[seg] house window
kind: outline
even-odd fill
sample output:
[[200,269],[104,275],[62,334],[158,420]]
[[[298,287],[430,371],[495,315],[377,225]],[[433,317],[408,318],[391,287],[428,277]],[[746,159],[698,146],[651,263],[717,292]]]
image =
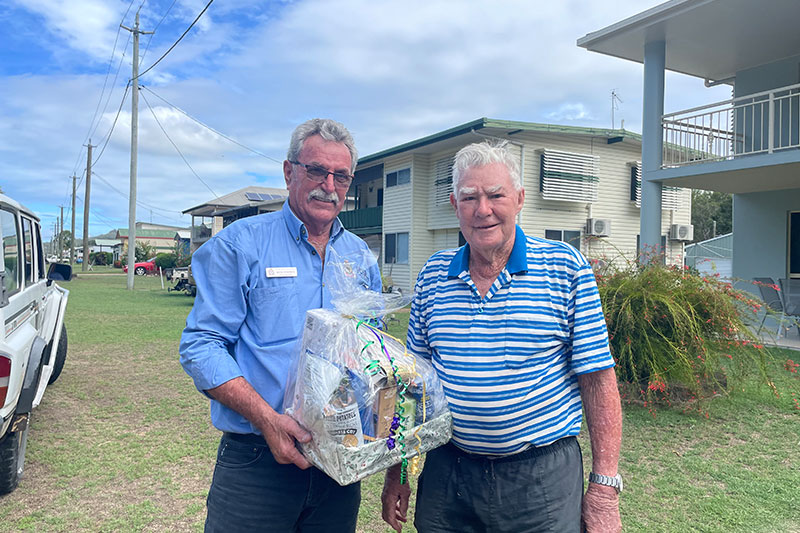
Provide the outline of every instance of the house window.
[[[676,210],[684,207],[684,200],[685,196],[682,189],[678,187],[662,186],[662,210]],[[641,185],[642,175],[641,162],[637,161],[629,164],[631,172],[630,200],[635,203],[637,208],[641,208]]]
[[545,239],[565,242],[580,250],[581,238],[581,231],[563,230],[557,230],[547,229],[545,232]]
[[409,240],[409,234],[407,233],[394,233],[385,235],[385,263],[408,264]]
[[402,185],[410,183],[411,172],[411,168],[407,168],[394,171],[386,174],[386,188],[390,187]]
[[4,286],[7,296],[17,291],[20,286],[19,271],[20,273],[19,258],[19,240],[17,231],[15,215],[8,211],[0,210],[0,226],[2,232],[4,268],[5,273],[4,280]]
[[541,155],[540,174],[540,190],[543,199],[576,202],[596,202],[599,180],[597,168],[599,157],[588,154],[581,154],[551,150],[543,150]]
[[450,196],[453,190],[452,168],[453,170],[454,157],[450,156],[436,161],[434,165],[434,202],[436,206],[445,205],[449,204]]

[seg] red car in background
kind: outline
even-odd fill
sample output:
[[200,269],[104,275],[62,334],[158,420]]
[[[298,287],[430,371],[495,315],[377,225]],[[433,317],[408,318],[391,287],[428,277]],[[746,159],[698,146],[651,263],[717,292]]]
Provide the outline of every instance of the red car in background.
[[[154,274],[158,272],[158,268],[155,263],[155,257],[147,261],[135,263],[134,272],[137,275]],[[123,268],[124,272],[128,273],[128,268],[126,264]]]

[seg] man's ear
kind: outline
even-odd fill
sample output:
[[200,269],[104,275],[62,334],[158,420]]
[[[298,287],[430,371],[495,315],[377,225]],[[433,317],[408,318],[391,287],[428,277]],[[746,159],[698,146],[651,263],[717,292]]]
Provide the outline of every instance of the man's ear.
[[292,176],[293,165],[287,160],[286,159],[283,163],[283,170],[285,181],[287,188],[291,180]]
[[457,201],[454,193],[451,193],[450,196],[450,202],[453,208],[456,209],[457,209]]

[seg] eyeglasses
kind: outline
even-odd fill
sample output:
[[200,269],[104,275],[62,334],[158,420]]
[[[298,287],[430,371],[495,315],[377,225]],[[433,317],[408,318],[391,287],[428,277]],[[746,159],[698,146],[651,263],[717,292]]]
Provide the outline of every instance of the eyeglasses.
[[310,164],[304,164],[297,161],[292,161],[288,161],[292,164],[301,166],[305,169],[307,178],[315,182],[320,183],[324,182],[329,174],[333,176],[336,186],[343,187],[349,187],[353,179],[353,176],[346,173],[330,171],[327,169],[318,165]]

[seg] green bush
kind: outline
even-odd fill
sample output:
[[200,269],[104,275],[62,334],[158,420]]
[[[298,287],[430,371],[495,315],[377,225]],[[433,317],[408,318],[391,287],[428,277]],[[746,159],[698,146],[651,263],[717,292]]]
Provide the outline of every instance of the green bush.
[[155,264],[162,269],[171,268],[175,268],[177,259],[174,253],[162,253],[157,254],[155,258]]
[[731,284],[714,277],[707,277],[687,268],[631,264],[621,269],[608,267],[606,272],[596,274],[610,339],[611,350],[617,364],[617,375],[627,393],[650,404],[678,399],[698,400],[729,391],[737,379],[757,372],[772,386],[767,375],[766,352],[749,327],[762,305],[749,294],[733,288]]
[[96,265],[108,265],[112,264],[113,260],[113,254],[110,252],[91,252],[90,255],[90,262]]

